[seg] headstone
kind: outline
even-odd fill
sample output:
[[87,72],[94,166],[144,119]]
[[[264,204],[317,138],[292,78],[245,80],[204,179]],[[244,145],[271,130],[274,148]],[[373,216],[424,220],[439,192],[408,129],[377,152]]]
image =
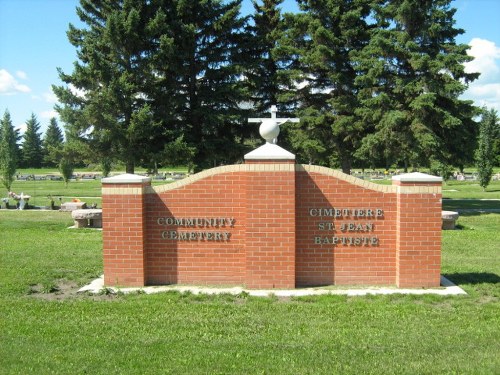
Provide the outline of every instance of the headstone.
[[94,228],[102,228],[102,209],[78,209],[72,211],[72,217],[74,220],[74,224],[75,228],[83,228],[87,227]]
[[68,212],[81,209],[85,209],[87,206],[85,202],[81,202],[79,201],[77,202],[66,202],[61,204],[60,212],[61,211]]
[[450,211],[442,211],[442,229],[445,230],[451,230],[455,229],[456,225],[456,221],[459,217],[459,213],[458,212]]

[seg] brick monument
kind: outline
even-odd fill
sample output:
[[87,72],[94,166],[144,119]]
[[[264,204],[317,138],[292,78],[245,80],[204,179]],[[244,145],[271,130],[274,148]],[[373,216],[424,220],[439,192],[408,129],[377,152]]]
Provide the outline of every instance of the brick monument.
[[289,288],[330,285],[394,285],[400,287],[436,287],[440,285],[441,235],[441,178],[418,173],[405,174],[393,177],[392,185],[378,185],[328,168],[296,164],[294,155],[275,144],[280,123],[297,119],[277,119],[273,113],[274,127],[268,123],[260,129],[267,143],[246,155],[244,164],[226,166],[210,169],[173,183],[152,187],[150,178],[126,174],[102,180],[104,281],[106,286],[135,286],[177,284],[212,285],[242,285],[248,288]]

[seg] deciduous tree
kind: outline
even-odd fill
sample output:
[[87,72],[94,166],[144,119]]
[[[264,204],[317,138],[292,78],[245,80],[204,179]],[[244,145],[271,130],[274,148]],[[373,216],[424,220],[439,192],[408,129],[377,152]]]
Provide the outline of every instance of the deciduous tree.
[[17,165],[17,155],[16,136],[9,111],[6,110],[2,119],[0,122],[0,179],[7,192],[9,192],[15,176]]
[[490,183],[493,172],[494,153],[493,144],[498,127],[499,119],[496,111],[492,109],[490,110],[483,109],[482,119],[479,124],[478,149],[477,147],[475,158],[478,171],[479,184],[485,190]]

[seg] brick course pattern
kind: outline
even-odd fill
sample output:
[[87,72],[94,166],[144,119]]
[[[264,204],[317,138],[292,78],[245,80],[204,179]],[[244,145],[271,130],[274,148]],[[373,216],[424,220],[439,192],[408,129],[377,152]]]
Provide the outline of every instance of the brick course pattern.
[[299,165],[286,160],[272,163],[256,161],[211,169],[170,184],[152,187],[149,180],[143,178],[134,183],[105,179],[103,183],[103,246],[105,286],[135,286],[173,284],[220,285],[242,285],[248,288],[286,288],[327,285],[395,285],[399,287],[438,287],[440,280],[441,225],[441,183],[394,181],[392,186],[374,184],[324,167]]

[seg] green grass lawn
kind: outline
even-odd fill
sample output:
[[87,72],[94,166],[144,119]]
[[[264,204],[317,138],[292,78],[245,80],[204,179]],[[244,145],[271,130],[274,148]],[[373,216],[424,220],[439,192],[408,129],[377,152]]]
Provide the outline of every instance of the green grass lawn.
[[[49,195],[54,198],[56,206],[60,206],[60,202],[66,202],[76,198],[85,202],[89,205],[95,203],[100,207],[102,202],[101,195],[101,182],[99,179],[93,180],[82,180],[70,181],[67,186],[63,181],[41,180],[26,180],[28,181],[18,180],[14,181],[11,188],[12,191],[18,194],[30,195],[29,203],[34,206],[50,206],[50,202]],[[3,186],[0,186],[0,197],[7,197],[7,192]],[[161,180],[153,180],[152,185],[159,185],[167,183]],[[11,198],[10,204],[14,207],[14,202]]]
[[456,199],[500,199],[500,181],[498,180],[494,181],[492,180],[485,191],[480,187],[477,181],[462,181],[450,180],[443,183],[443,197],[447,198]]
[[[89,204],[96,203],[101,206],[101,180],[84,180],[72,181],[66,186],[64,181],[37,180],[21,181],[16,180],[12,185],[11,190],[18,194],[24,193],[31,196],[29,203],[36,206],[49,206],[50,202],[49,195],[55,199],[55,203],[58,207],[61,201],[64,202],[70,201],[76,197]],[[6,190],[2,187],[0,192],[3,192],[2,197],[6,196]],[[14,205],[14,201],[11,199],[11,205]]]
[[[28,181],[14,181],[11,190],[18,194],[23,193],[31,196],[30,203],[35,206],[50,206],[49,195],[55,198],[56,206],[60,204],[59,196],[63,202],[77,198],[90,204],[96,203],[100,208],[101,204],[101,180],[84,180],[72,181],[66,186],[63,181],[35,180]],[[443,209],[448,210],[466,209],[470,208],[477,209],[500,209],[500,181],[492,181],[484,193],[476,181],[446,181],[443,185]],[[20,174],[31,174],[40,175],[52,173],[50,169],[43,169],[41,170],[22,170]],[[0,186],[0,197],[7,197],[7,192],[3,186]],[[381,184],[391,184],[391,179],[385,180],[375,180],[374,182]],[[167,182],[158,180],[153,180],[152,185],[161,185]],[[186,172],[181,168],[171,170],[174,171]],[[15,202],[11,199],[11,206]],[[86,171],[78,171],[82,174]]]
[[374,296],[362,297],[328,296],[286,299],[250,297],[246,295],[199,296],[176,293],[90,296],[74,294],[76,289],[102,273],[101,231],[66,229],[72,222],[70,214],[61,212],[0,210],[0,374],[343,374],[494,374],[500,369],[500,263],[498,254],[500,239],[500,214],[462,214],[458,222],[460,230],[443,232],[442,273],[468,291],[468,296]]

